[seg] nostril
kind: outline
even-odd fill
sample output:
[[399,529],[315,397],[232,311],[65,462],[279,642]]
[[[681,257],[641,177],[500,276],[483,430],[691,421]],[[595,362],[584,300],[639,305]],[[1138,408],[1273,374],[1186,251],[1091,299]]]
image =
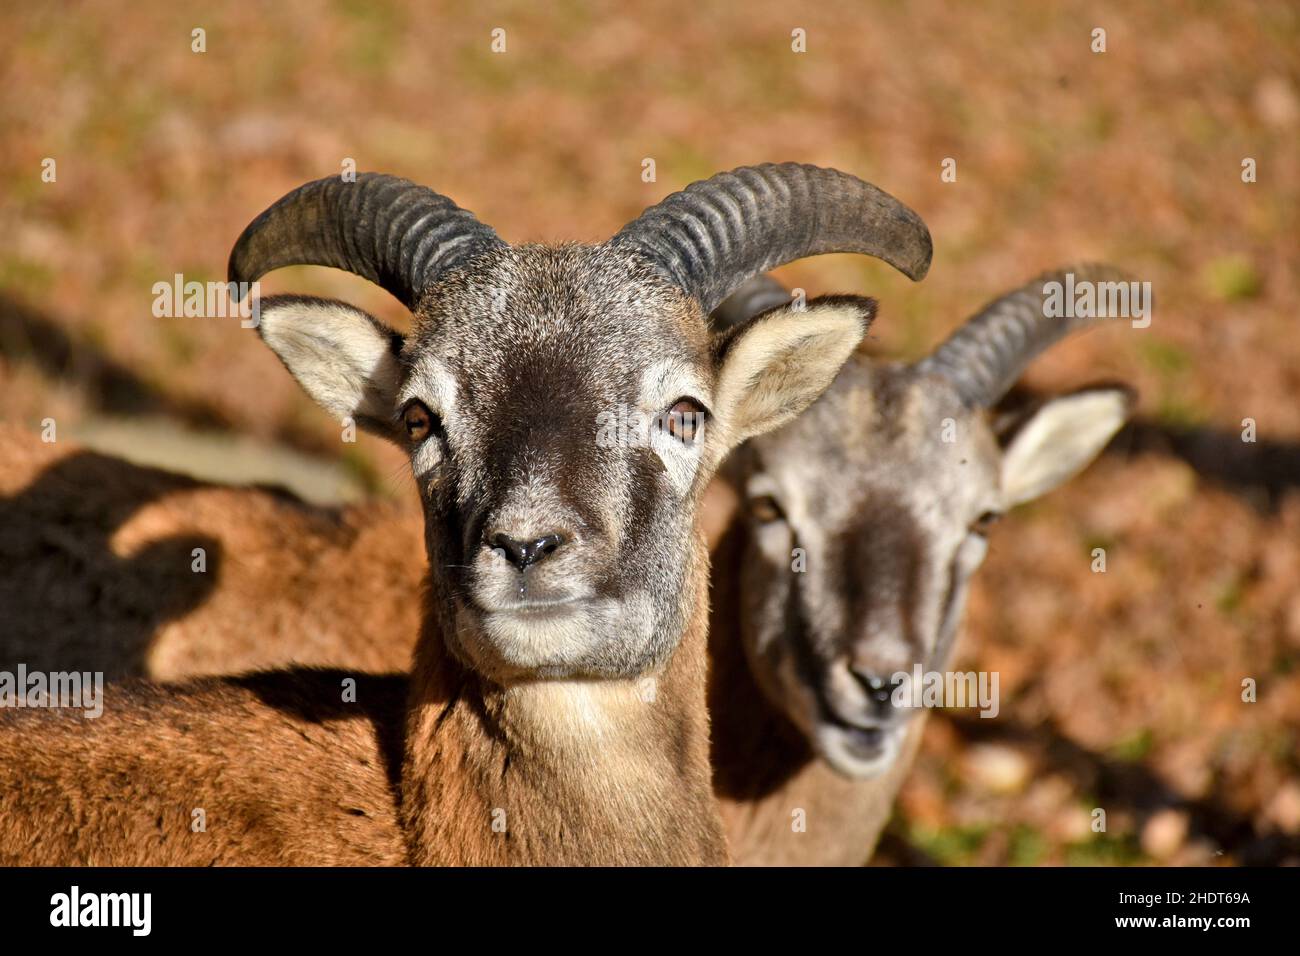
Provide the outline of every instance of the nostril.
[[557,533],[552,533],[530,540],[519,540],[503,533],[496,533],[490,537],[488,543],[491,548],[498,551],[514,566],[521,572],[530,566],[539,562],[554,553],[565,541],[564,537]]
[[871,699],[877,712],[882,713],[889,710],[892,705],[892,696],[897,682],[872,674],[867,674],[857,671],[852,671],[853,675]]
[[536,556],[533,560],[539,560],[550,555],[560,547],[564,540],[559,534],[553,533],[539,538],[533,542],[534,552]]
[[502,533],[498,533],[490,536],[488,543],[491,548],[497,551],[508,561],[517,567],[522,567],[524,560],[523,543]]

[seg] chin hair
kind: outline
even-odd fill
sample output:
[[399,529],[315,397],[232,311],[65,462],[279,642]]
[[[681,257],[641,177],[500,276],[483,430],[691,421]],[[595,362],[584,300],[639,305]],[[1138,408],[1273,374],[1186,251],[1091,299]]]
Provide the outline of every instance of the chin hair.
[[[637,677],[646,670],[654,630],[653,621],[638,613],[640,602],[605,598],[557,614],[519,614],[487,613],[458,604],[455,613],[455,640],[461,655],[477,670],[497,680],[590,678],[601,679]],[[616,634],[623,640],[611,640]]]

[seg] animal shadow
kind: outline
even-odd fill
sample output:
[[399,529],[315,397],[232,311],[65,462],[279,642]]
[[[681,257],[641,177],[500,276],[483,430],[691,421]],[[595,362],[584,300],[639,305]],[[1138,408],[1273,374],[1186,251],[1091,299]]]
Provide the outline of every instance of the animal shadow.
[[18,663],[39,671],[102,670],[107,681],[143,672],[146,655],[159,627],[198,608],[218,586],[223,558],[220,542],[204,535],[177,535],[156,540],[128,555],[113,546],[114,534],[145,505],[168,494],[196,487],[197,481],[91,452],[79,451],[51,461],[25,488],[0,500],[0,669],[13,671]]

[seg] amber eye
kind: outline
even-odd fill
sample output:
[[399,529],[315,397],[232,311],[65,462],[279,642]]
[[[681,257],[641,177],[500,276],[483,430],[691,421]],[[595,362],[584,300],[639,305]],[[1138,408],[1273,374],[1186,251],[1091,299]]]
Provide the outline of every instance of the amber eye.
[[671,436],[684,444],[692,444],[701,433],[706,413],[701,405],[690,398],[680,398],[662,415],[662,428]]
[[403,412],[403,421],[409,441],[418,443],[427,438],[435,429],[435,418],[426,406],[417,400],[410,403]]
[[784,513],[776,499],[770,495],[763,495],[750,500],[748,505],[749,513],[755,521],[765,524],[784,519]]
[[987,511],[980,515],[972,525],[970,530],[974,533],[982,535],[986,535],[992,525],[1002,518],[1002,514],[991,511]]

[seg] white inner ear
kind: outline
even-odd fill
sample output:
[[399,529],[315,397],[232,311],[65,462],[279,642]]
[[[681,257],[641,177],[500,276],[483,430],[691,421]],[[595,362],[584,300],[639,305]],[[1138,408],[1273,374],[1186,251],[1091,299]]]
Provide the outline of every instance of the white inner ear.
[[770,430],[794,418],[824,392],[867,331],[867,317],[861,307],[840,303],[814,306],[799,312],[792,307],[773,313],[743,331],[724,359],[716,391],[715,412],[720,422],[726,425],[728,447],[732,447],[753,436]]
[[1009,508],[1044,494],[1079,472],[1096,457],[1127,419],[1129,412],[1129,395],[1119,389],[1098,389],[1054,399],[1046,403],[1015,435],[1003,456],[1002,485],[1005,507]]
[[315,401],[338,419],[351,418],[385,424],[392,419],[397,388],[401,370],[389,334],[381,324],[366,313],[343,302],[326,300],[271,301],[262,305],[259,330],[265,342],[275,352],[306,391]]

